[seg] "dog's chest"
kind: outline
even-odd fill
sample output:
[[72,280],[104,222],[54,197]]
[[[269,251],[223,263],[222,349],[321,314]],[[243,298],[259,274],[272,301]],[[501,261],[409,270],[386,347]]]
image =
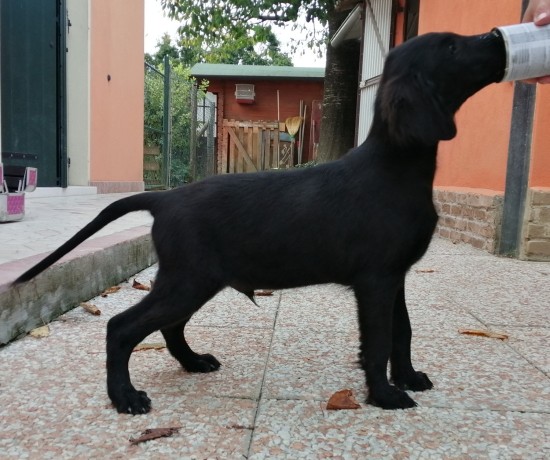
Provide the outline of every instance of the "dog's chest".
[[388,201],[385,210],[379,214],[379,219],[374,231],[376,235],[377,245],[379,249],[381,258],[387,260],[389,264],[401,267],[406,270],[424,255],[431,241],[437,222],[438,217],[431,198],[425,197],[420,198],[410,194],[397,197],[393,203]]
[[403,230],[406,234],[402,241],[403,243],[403,255],[407,254],[409,260],[407,263],[409,266],[417,262],[426,252],[431,241],[437,222],[438,217],[432,202],[430,200],[430,205],[422,208],[413,213],[407,220],[403,222]]

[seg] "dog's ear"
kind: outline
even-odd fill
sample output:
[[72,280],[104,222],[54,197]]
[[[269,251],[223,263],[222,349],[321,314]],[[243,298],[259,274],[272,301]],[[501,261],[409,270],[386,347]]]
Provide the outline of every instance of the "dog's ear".
[[403,76],[392,78],[382,84],[380,98],[380,107],[382,118],[387,124],[390,136],[402,145],[414,141],[429,145],[435,144],[439,141],[452,139],[456,134],[456,126],[454,120],[454,114],[447,110],[439,100],[434,85],[423,79],[421,75],[417,74],[413,76],[408,75],[407,79]]

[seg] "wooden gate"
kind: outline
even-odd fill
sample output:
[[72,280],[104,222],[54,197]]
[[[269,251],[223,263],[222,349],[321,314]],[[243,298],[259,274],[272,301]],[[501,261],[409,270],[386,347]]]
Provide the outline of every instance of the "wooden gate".
[[282,163],[282,159],[279,155],[284,143],[280,141],[279,135],[284,129],[284,124],[274,121],[237,121],[223,119],[222,146],[218,155],[218,173],[231,173],[250,172],[290,166]]

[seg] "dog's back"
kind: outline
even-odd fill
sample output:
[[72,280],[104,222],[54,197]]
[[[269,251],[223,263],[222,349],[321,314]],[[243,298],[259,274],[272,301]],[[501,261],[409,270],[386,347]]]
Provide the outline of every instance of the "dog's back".
[[[221,283],[249,289],[266,288],[285,288],[330,282],[352,285],[355,273],[367,268],[405,270],[425,252],[435,225],[436,216],[429,190],[419,190],[417,184],[424,182],[431,184],[430,169],[418,167],[418,159],[396,162],[383,145],[369,140],[343,158],[329,164],[283,172],[218,176],[166,194],[161,210],[155,211],[154,240],[160,260],[174,265],[193,264],[198,270],[207,269],[221,278]],[[398,174],[404,179],[396,185],[389,176]],[[177,242],[171,237],[172,233],[178,235]]]

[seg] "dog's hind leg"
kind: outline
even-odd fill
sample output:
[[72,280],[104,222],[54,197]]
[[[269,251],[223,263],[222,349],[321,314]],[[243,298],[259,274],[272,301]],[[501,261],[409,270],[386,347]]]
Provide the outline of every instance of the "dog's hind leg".
[[402,409],[416,406],[416,404],[405,392],[388,382],[387,367],[392,348],[392,330],[393,310],[397,294],[403,283],[403,279],[395,276],[367,276],[355,282],[354,289],[358,304],[358,313],[360,332],[360,362],[365,372],[368,389],[368,397],[367,402],[385,409]]
[[215,282],[206,282],[202,278],[200,283],[192,280],[174,276],[162,276],[160,270],[153,290],[141,301],[133,307],[115,316],[109,321],[107,329],[107,385],[108,395],[119,413],[137,414],[150,412],[151,402],[146,393],[135,389],[131,382],[128,367],[129,360],[134,347],[150,334],[158,330],[168,329],[186,320],[217,292],[218,288]]
[[393,383],[398,387],[404,390],[421,391],[427,390],[432,388],[433,384],[425,373],[416,371],[413,367],[411,360],[411,346],[412,332],[408,313],[405,300],[405,292],[403,287],[398,292],[393,312],[393,341],[391,357],[391,375]]
[[162,329],[161,331],[166,341],[167,347],[173,357],[179,361],[183,368],[189,372],[200,372],[204,373],[218,370],[221,364],[215,357],[210,354],[198,354],[191,349],[186,340],[184,330],[188,320],[184,320],[181,324]]

